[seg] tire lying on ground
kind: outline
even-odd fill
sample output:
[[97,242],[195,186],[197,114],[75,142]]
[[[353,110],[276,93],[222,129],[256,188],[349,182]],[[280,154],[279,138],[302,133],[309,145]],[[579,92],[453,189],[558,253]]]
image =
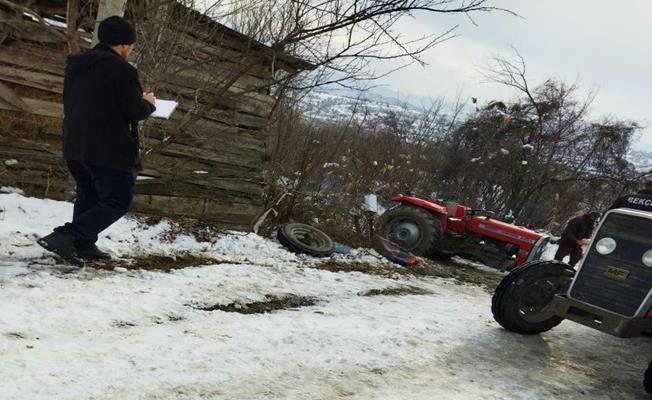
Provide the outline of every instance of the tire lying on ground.
[[277,237],[281,244],[293,252],[298,253],[303,253],[319,257],[328,257],[334,252],[335,248],[334,243],[330,237],[320,230],[309,225],[298,223],[288,223],[278,228]]
[[513,270],[504,278],[495,290],[492,300],[492,312],[495,320],[505,329],[522,334],[536,334],[550,330],[562,322],[563,318],[556,316],[553,311],[551,304],[554,295],[560,292],[567,281],[571,279],[574,272],[567,264],[554,261],[534,261]]

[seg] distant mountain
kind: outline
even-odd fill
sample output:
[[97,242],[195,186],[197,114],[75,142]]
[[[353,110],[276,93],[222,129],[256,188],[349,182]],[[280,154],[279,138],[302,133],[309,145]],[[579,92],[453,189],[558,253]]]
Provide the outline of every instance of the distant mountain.
[[421,114],[422,108],[411,103],[402,101],[398,99],[385,96],[370,92],[339,91],[329,90],[315,90],[307,95],[302,104],[302,111],[309,116],[321,120],[336,121],[349,119],[354,111],[359,116],[366,114],[371,117],[379,117],[385,115],[390,112],[404,112],[418,116]]
[[[316,90],[308,94],[302,103],[301,108],[305,115],[324,121],[341,121],[350,119],[354,109],[360,117],[364,112],[371,118],[384,116],[391,112],[400,112],[419,117],[436,99],[429,98],[396,92],[383,88],[361,92],[345,89],[324,89]],[[631,162],[639,172],[652,171],[652,152],[639,150],[631,150],[626,159]],[[444,101],[444,108],[451,111],[455,105]]]
[[652,152],[637,150],[633,150],[628,154],[627,158],[636,168],[639,171],[644,172],[648,171],[652,171]]

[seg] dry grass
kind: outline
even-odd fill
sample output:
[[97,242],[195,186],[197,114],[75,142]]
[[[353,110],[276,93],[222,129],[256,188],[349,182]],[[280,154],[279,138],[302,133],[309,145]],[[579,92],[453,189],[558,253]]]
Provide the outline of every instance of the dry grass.
[[461,263],[457,263],[453,261],[445,262],[436,262],[425,259],[421,259],[418,265],[407,267],[403,267],[396,265],[377,265],[365,262],[347,262],[334,259],[329,259],[315,265],[314,268],[332,271],[333,272],[359,272],[369,274],[382,276],[391,278],[400,275],[424,276],[453,279],[460,283],[466,283],[481,287],[491,294],[501,280],[503,276],[497,272],[486,271]]
[[392,296],[415,295],[422,295],[431,294],[432,292],[425,289],[412,286],[402,286],[404,287],[399,287],[379,289],[373,289],[366,292],[360,294],[360,296]]
[[[218,260],[213,258],[188,254],[181,254],[173,257],[169,256],[155,255],[142,256],[134,258],[130,260],[118,260],[120,261],[111,260],[106,262],[100,261],[90,263],[86,266],[97,269],[112,270],[117,267],[132,270],[142,270],[164,272],[170,272],[171,270],[206,265],[213,265],[226,263],[226,261]],[[227,262],[232,264],[234,262]]]
[[292,309],[302,307],[315,305],[317,302],[316,298],[291,295],[280,297],[271,295],[267,295],[265,301],[248,303],[239,303],[235,302],[227,305],[222,305],[218,304],[207,306],[195,306],[194,308],[205,311],[213,311],[234,312],[244,314],[253,314],[268,313],[279,310]]

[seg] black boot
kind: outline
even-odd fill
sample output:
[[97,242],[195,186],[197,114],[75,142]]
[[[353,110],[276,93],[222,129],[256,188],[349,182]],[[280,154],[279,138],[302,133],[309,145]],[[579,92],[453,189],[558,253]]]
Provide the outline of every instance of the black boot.
[[55,231],[48,235],[37,240],[38,244],[47,250],[56,254],[65,260],[73,263],[78,264],[82,261],[77,254],[74,246],[75,238],[74,236],[68,233]]
[[107,253],[100,250],[94,243],[82,242],[77,241],[74,244],[77,255],[83,259],[88,261],[109,260],[111,259],[111,255]]

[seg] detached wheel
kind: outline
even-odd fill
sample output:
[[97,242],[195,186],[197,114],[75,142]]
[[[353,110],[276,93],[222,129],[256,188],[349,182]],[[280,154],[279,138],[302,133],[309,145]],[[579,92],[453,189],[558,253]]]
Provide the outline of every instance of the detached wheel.
[[554,261],[537,261],[523,265],[513,270],[504,278],[495,290],[492,300],[492,312],[495,320],[504,328],[510,331],[522,334],[536,334],[550,330],[562,322],[563,318],[556,316],[551,305],[553,297],[564,287],[564,283],[573,273],[566,264]]
[[289,223],[282,226],[278,229],[277,236],[283,246],[296,253],[303,253],[319,257],[328,257],[334,252],[335,246],[331,238],[320,230],[309,225],[298,223]]
[[442,242],[443,234],[440,222],[433,214],[427,211],[416,207],[406,206],[402,206],[385,212],[380,218],[378,224],[378,230],[382,236],[397,244],[403,248],[418,256],[433,258],[438,256],[442,257]]
[[646,371],[645,371],[643,384],[646,391],[646,392],[652,396],[652,362],[650,362],[650,363]]

